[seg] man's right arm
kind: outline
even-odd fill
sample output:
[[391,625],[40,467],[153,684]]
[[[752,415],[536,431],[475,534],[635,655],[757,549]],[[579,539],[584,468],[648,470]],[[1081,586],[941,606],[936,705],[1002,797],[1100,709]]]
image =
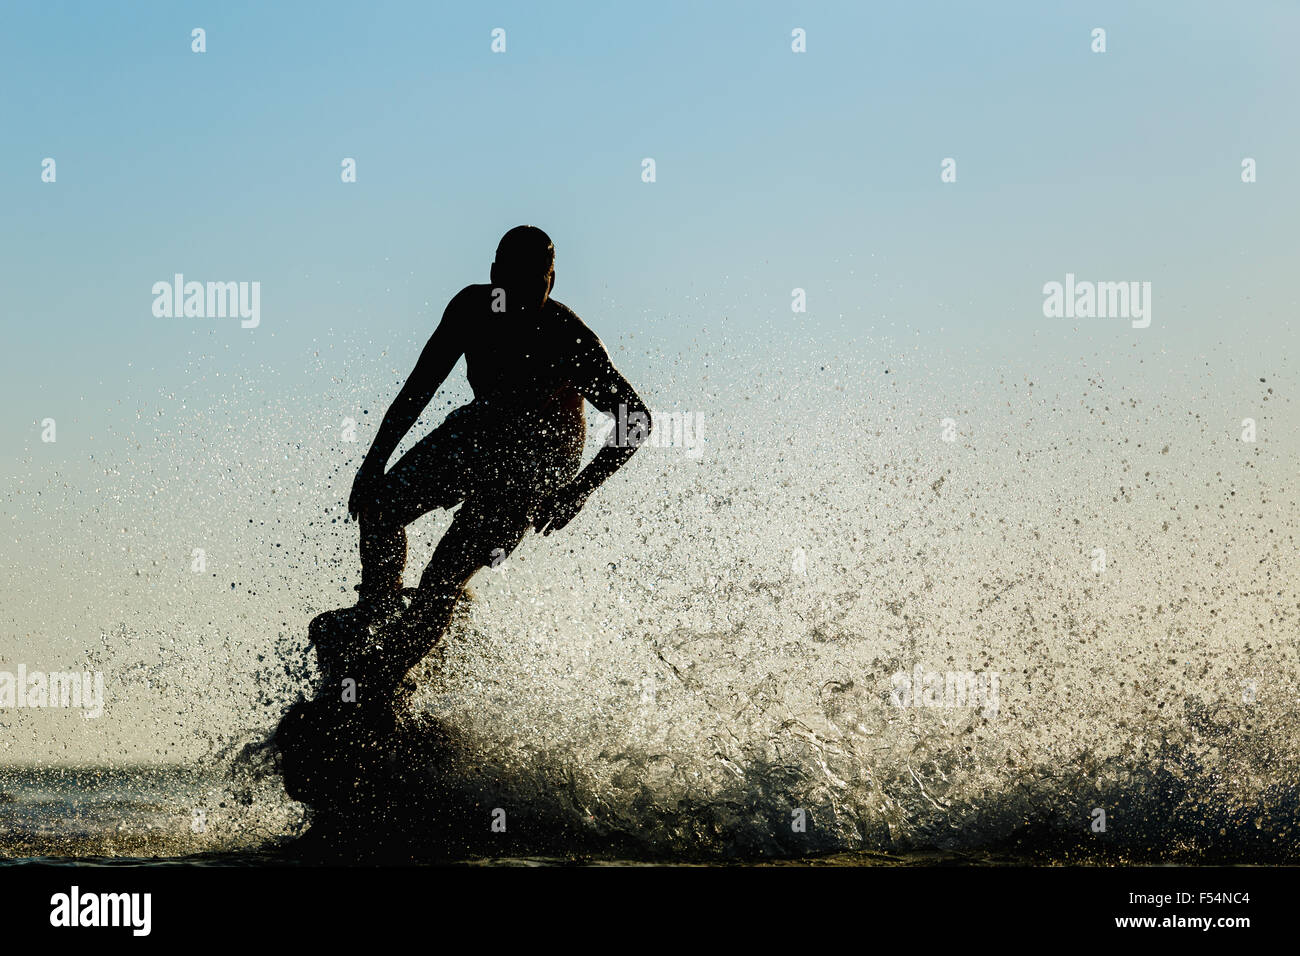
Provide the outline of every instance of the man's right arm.
[[386,413],[358,474],[349,508],[350,513],[356,514],[359,494],[367,483],[383,475],[389,459],[404,436],[415,423],[465,350],[461,333],[465,295],[463,290],[448,305],[438,326],[424,348],[413,370]]

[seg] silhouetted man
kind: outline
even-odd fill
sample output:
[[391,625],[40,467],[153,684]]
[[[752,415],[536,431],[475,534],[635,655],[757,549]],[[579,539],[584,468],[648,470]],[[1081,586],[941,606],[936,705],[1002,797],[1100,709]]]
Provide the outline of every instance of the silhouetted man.
[[[602,342],[571,310],[549,297],[555,279],[553,245],[542,229],[522,225],[507,232],[498,246],[489,285],[469,285],[452,299],[412,372],[385,416],[356,478],[348,510],[360,520],[362,569],[359,608],[381,621],[400,612],[407,525],[433,509],[462,506],[436,548],[397,638],[385,637],[382,651],[356,647],[321,648],[323,669],[352,668],[351,676],[370,681],[369,696],[390,692],[443,634],[464,585],[481,566],[499,564],[532,528],[547,534],[565,527],[601,483],[623,465],[650,433],[650,412],[622,374],[614,367]],[[387,461],[463,354],[474,396],[385,472]],[[644,425],[614,432],[629,435],[625,444],[609,443],[579,472],[586,433],[584,399],[606,414]]]

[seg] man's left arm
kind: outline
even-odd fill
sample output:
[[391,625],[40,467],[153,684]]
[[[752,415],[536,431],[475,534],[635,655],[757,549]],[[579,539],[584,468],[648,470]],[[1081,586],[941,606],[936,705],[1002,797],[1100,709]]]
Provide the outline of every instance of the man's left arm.
[[649,435],[653,424],[650,411],[625,377],[614,366],[603,343],[592,333],[588,332],[590,338],[582,343],[581,350],[575,358],[578,370],[574,386],[586,400],[609,417],[622,421],[627,427],[615,430],[611,437],[573,481],[546,503],[535,524],[537,531],[547,534],[564,527],[578,512],[596,488],[625,464]]

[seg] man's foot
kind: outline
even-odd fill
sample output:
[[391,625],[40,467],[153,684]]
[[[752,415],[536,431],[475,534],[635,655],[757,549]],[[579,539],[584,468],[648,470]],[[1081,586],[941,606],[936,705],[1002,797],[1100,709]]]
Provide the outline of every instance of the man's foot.
[[359,594],[356,609],[363,609],[372,615],[377,620],[386,619],[392,616],[403,612],[410,602],[410,595],[414,595],[415,589],[403,589],[396,592],[385,592],[371,595]]
[[344,608],[318,615],[309,625],[309,639],[316,649],[318,663],[327,686],[348,677],[359,680],[368,652],[373,651],[376,637],[399,619],[411,602],[407,591],[362,597],[354,607]]

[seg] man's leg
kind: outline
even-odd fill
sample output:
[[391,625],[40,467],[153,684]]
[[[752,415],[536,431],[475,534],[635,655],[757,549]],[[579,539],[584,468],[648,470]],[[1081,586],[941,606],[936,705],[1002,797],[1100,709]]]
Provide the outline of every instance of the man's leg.
[[400,595],[408,544],[405,526],[408,522],[401,522],[391,505],[377,503],[359,514],[361,575],[360,600],[364,603],[378,603],[385,598]]
[[327,686],[342,678],[356,678],[362,671],[359,655],[365,655],[367,629],[392,617],[402,610],[401,591],[407,544],[405,525],[423,514],[409,498],[404,501],[396,498],[385,481],[375,500],[361,509],[358,516],[360,531],[361,583],[356,606],[327,611],[315,617],[309,627],[309,638],[316,651],[317,662]]
[[[373,670],[384,670],[383,663],[369,660],[374,653],[365,634],[370,627],[390,623],[403,607],[401,596],[407,549],[405,526],[437,507],[451,507],[464,496],[465,477],[464,458],[449,441],[443,425],[420,441],[390,469],[376,486],[373,498],[359,512],[361,577],[357,607],[329,611],[314,618],[308,632],[316,651],[318,663],[327,681],[345,677],[357,678]],[[377,677],[367,681],[366,698],[381,699],[383,692],[371,698],[370,688],[382,689],[385,683]]]
[[386,473],[372,503],[359,514],[361,575],[360,598],[363,604],[400,596],[408,545],[405,527],[435,508],[451,508],[466,495],[469,457],[463,446],[464,438],[455,427],[454,412],[444,423],[419,442]]
[[476,496],[465,502],[438,545],[422,577],[414,602],[402,621],[400,637],[388,644],[378,678],[382,686],[394,691],[409,670],[433,648],[446,630],[464,587],[476,571],[487,564],[497,562],[514,550],[533,524],[525,508],[486,504]]

